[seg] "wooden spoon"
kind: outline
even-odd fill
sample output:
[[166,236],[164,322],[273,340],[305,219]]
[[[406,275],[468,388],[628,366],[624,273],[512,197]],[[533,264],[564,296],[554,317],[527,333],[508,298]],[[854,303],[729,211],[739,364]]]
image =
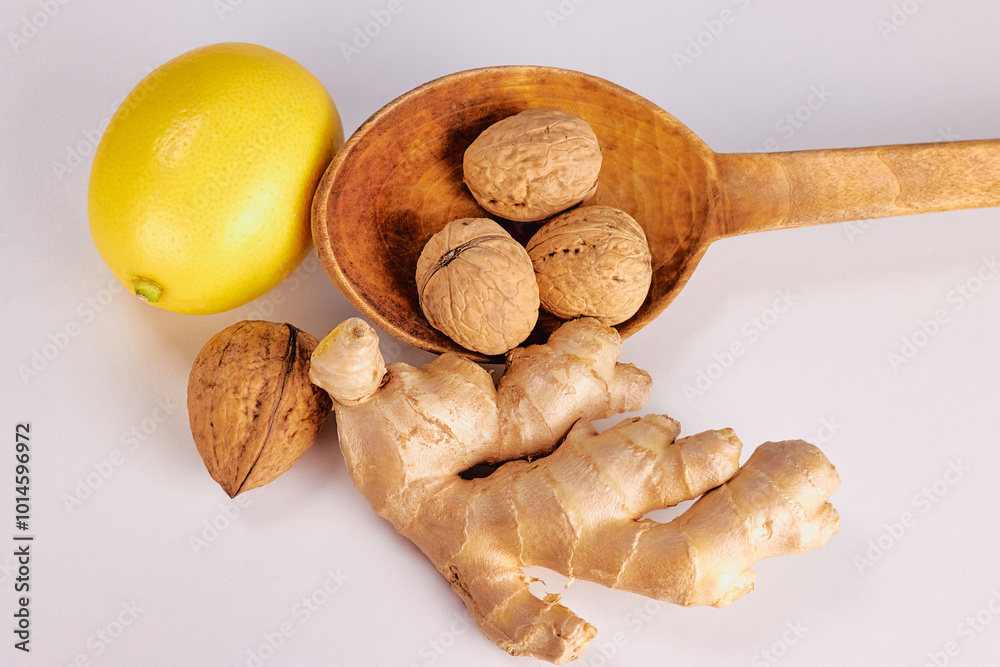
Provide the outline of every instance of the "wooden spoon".
[[[651,293],[635,316],[616,327],[625,338],[655,318],[681,290],[711,241],[738,234],[852,220],[1000,205],[1000,141],[990,140],[760,154],[717,154],[680,122],[648,100],[603,79],[575,71],[535,66],[504,66],[465,71],[431,81],[396,99],[374,114],[350,138],[328,168],[313,201],[313,235],[320,260],[337,288],[372,322],[405,342],[435,352],[455,351],[480,361],[501,361],[461,348],[428,324],[419,307],[414,278],[417,257],[428,238],[454,218],[490,216],[478,206],[463,183],[462,160],[467,146],[490,124],[533,106],[570,111],[590,124],[602,145],[603,161],[598,190],[587,203],[615,206],[631,214],[644,227],[654,259]],[[525,242],[542,223],[504,223],[515,236]],[[541,318],[538,339],[553,325]]]

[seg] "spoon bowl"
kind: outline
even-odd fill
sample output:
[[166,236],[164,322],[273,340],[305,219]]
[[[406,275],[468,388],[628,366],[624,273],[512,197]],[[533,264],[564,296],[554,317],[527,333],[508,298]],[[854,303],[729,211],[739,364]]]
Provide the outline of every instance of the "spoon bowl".
[[[653,275],[649,294],[636,315],[615,327],[626,338],[658,316],[685,284],[712,241],[735,234],[893,215],[1000,205],[1000,145],[996,140],[763,154],[719,154],[667,112],[642,97],[604,79],[571,70],[536,66],[499,66],[460,72],[423,84],[380,109],[357,130],[330,164],[315,194],[312,213],[313,238],[326,273],[348,300],[375,324],[403,341],[433,352],[455,352],[485,363],[503,360],[464,349],[430,326],[420,310],[415,284],[416,261],[426,241],[454,218],[493,217],[479,206],[463,183],[463,152],[482,131],[499,120],[536,106],[575,113],[592,127],[602,147],[603,161],[596,193],[584,204],[609,205],[626,211],[643,226],[652,253]],[[497,220],[524,243],[543,223],[517,223]],[[528,343],[542,341],[557,324],[544,314]]]

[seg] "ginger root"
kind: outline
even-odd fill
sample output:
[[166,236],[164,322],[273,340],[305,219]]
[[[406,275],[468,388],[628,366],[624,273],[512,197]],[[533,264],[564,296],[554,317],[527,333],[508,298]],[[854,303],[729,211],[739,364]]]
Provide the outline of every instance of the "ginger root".
[[[648,399],[651,382],[645,371],[616,362],[622,342],[614,330],[588,317],[563,324],[544,345],[515,350],[496,389],[487,371],[460,356],[445,354],[420,369],[401,363],[389,364],[380,387],[366,398],[334,399],[341,448],[353,481],[377,512],[419,547],[449,581],[487,637],[512,655],[531,656],[560,664],[580,657],[597,630],[560,603],[558,595],[535,598],[521,568],[534,564],[577,578],[683,605],[724,606],[753,589],[753,564],[761,558],[801,552],[823,545],[839,526],[838,514],[826,500],[840,483],[835,469],[816,447],[801,441],[763,444],[740,468],[740,441],[728,428],[678,439],[679,423],[661,414],[627,419],[599,434],[590,421],[641,408]],[[351,319],[339,326],[319,347],[312,364],[312,381],[326,387],[326,371],[341,365],[369,368],[360,357],[378,346],[351,344],[376,335],[361,319]],[[648,512],[702,496],[686,512],[667,524],[643,518]],[[469,479],[461,473],[480,463],[502,463],[489,476]]]

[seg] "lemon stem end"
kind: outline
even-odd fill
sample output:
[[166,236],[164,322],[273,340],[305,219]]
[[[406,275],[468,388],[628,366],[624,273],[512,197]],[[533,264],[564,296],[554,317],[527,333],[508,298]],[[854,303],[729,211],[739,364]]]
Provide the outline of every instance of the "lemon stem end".
[[145,278],[135,277],[132,281],[134,292],[136,296],[140,301],[154,303],[158,302],[162,294],[162,287],[154,281]]

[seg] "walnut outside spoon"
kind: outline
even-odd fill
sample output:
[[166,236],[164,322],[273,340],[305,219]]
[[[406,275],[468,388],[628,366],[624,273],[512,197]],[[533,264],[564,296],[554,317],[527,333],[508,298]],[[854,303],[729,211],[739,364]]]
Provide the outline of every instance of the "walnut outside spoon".
[[[414,279],[417,258],[426,240],[454,218],[487,217],[462,182],[463,152],[482,131],[497,121],[532,107],[559,109],[579,116],[595,130],[604,154],[597,192],[585,203],[612,206],[630,213],[643,227],[652,252],[653,276],[649,295],[636,315],[616,327],[625,338],[653,320],[681,290],[712,241],[740,234],[845,221],[1000,205],[1000,139],[758,154],[716,154],[689,129],[653,103],[613,83],[581,72],[540,66],[503,66],[464,71],[431,81],[399,97],[374,114],[353,134],[328,168],[315,194],[312,213],[313,236],[321,262],[336,287],[372,322],[403,341],[433,352],[453,351],[479,361],[501,361],[461,348],[429,324],[420,311]],[[515,237],[522,228],[528,236],[539,224],[506,224]]]

